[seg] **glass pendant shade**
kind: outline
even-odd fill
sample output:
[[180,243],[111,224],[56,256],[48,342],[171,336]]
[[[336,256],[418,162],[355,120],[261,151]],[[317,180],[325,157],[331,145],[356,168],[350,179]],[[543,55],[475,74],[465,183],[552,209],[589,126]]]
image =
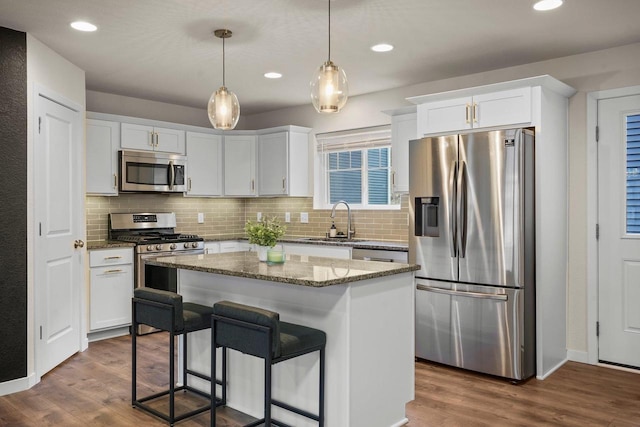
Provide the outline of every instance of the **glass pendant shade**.
[[215,129],[229,130],[235,128],[240,117],[240,105],[238,102],[238,98],[235,93],[228,91],[226,87],[222,86],[218,90],[213,93],[209,99],[209,104],[207,107],[207,111],[209,114],[209,120]]
[[312,79],[310,83],[312,104],[316,110],[321,113],[336,113],[340,111],[346,103],[348,96],[348,83],[345,71],[329,60],[319,67]]

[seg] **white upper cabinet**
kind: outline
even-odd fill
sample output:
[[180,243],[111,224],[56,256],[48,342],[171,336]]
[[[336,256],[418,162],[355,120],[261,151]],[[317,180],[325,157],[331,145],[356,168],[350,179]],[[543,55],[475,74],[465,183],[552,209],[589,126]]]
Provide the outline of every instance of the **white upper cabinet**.
[[392,120],[391,140],[392,148],[391,152],[392,156],[392,191],[395,193],[409,193],[409,158],[409,141],[417,138],[416,128],[417,126],[417,116],[415,112],[393,115]]
[[186,132],[187,170],[187,196],[221,196],[223,192],[223,137],[219,135],[191,132]]
[[109,121],[86,119],[86,194],[103,195],[113,196],[118,195],[118,151],[120,144],[120,123]]
[[300,131],[293,130],[259,135],[258,140],[258,196],[309,196],[309,150],[308,129],[304,128]]
[[128,149],[168,152],[181,154],[185,154],[185,132],[182,130],[171,129],[144,125],[127,123],[121,123],[121,148]]
[[224,135],[224,194],[227,196],[243,196],[245,197],[257,195],[256,179],[256,135]]
[[427,135],[473,129],[487,128],[511,125],[523,125],[530,124],[532,120],[531,87],[519,88],[480,94],[421,103],[417,107],[417,132],[420,137]]

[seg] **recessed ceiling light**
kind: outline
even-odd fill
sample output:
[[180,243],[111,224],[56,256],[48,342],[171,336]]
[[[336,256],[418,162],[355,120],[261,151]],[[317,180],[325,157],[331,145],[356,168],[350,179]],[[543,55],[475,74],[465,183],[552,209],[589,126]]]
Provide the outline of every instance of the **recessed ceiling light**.
[[88,22],[80,21],[75,21],[70,24],[72,28],[73,28],[80,31],[88,32],[92,32],[97,30],[97,28],[95,25]]
[[282,74],[277,72],[268,72],[264,74],[264,77],[271,79],[277,79],[282,77]]
[[393,46],[389,44],[381,43],[382,44],[378,44],[371,47],[371,50],[375,52],[387,52],[393,50],[394,46]]
[[563,4],[563,0],[541,0],[536,3],[533,6],[535,10],[542,11],[546,11],[558,8],[559,7]]

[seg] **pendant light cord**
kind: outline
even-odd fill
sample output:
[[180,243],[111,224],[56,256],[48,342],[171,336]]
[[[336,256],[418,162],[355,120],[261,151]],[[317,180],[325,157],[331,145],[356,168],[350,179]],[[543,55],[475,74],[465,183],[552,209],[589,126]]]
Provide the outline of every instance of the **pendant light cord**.
[[225,82],[225,37],[222,37],[223,47],[223,87],[226,87]]
[[332,60],[331,59],[331,0],[328,0],[328,61]]

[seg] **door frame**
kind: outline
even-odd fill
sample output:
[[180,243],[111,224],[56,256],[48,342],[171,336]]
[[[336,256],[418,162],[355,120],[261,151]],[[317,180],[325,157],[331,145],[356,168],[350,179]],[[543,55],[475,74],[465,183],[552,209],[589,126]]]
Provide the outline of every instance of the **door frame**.
[[598,277],[599,260],[598,255],[598,241],[595,234],[596,226],[598,222],[598,148],[596,138],[596,127],[598,123],[597,106],[599,100],[636,95],[640,95],[640,85],[592,92],[587,94],[587,228],[586,232],[587,238],[587,349],[586,360],[578,354],[574,354],[573,360],[590,363],[594,365],[598,364],[598,338],[596,332],[596,323],[599,319],[598,314],[598,292],[599,288]]
[[[36,201],[39,180],[38,179],[39,171],[34,167],[33,172],[33,181],[31,187],[34,213],[32,218],[33,266],[33,337],[34,359],[35,383],[39,382],[43,374],[41,370],[41,341],[39,337],[39,326],[42,321],[42,307],[39,298],[41,293],[39,275],[38,258],[42,249],[38,239],[38,220],[43,206]],[[32,165],[37,165],[36,159],[39,154],[35,147],[38,140],[38,118],[41,113],[39,106],[39,100],[40,96],[71,110],[78,116],[78,122],[81,127],[80,140],[81,151],[79,158],[78,167],[82,168],[81,177],[85,175],[84,171],[85,145],[84,116],[85,111],[83,106],[38,83],[34,83],[31,101],[33,106],[31,118],[32,126],[32,142],[33,146],[31,158]],[[88,345],[86,326],[86,302],[87,294],[86,290],[85,253],[80,257],[79,278],[80,284],[79,301],[79,334],[78,338],[80,351],[85,351]],[[86,228],[84,190],[85,186],[84,179],[81,180],[79,203],[78,209],[82,213],[79,233],[86,243]]]

